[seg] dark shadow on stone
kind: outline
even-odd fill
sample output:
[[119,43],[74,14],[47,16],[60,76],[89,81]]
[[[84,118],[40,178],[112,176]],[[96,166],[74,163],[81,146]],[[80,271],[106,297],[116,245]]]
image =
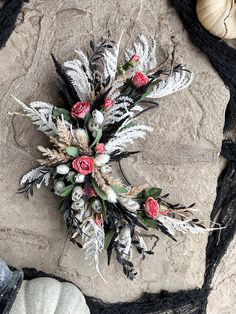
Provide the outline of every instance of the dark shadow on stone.
[[3,2],[3,3],[0,7],[0,49],[4,47],[7,41],[15,28],[16,20],[17,22],[17,17],[19,13],[22,8],[24,2],[30,2],[27,0],[7,0]]

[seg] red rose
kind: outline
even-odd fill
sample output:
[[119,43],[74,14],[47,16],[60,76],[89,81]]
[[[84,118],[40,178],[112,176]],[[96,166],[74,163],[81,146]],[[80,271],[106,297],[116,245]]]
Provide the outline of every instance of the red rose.
[[148,84],[150,80],[143,72],[136,72],[133,78],[132,82],[135,87],[140,88]]
[[150,197],[146,200],[145,205],[145,211],[146,215],[152,218],[152,219],[156,219],[157,218],[160,211],[160,208],[158,202],[152,197]]
[[114,103],[113,99],[108,97],[109,98],[106,98],[104,103],[103,106],[106,110],[107,110],[113,106],[114,104]]
[[94,159],[90,157],[86,156],[82,156],[77,158],[72,162],[72,167],[78,172],[82,174],[86,175],[93,172],[94,170]]
[[71,116],[76,119],[77,118],[85,118],[85,117],[89,112],[91,108],[91,104],[88,102],[78,102],[74,105],[73,105],[71,113]]
[[96,153],[102,154],[105,153],[105,145],[102,143],[100,143],[96,145],[95,149]]

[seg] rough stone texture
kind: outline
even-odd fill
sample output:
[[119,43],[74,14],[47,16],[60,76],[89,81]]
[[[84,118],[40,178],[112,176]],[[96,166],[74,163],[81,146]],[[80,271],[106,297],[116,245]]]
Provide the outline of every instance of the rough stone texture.
[[217,180],[222,164],[217,157],[220,150],[224,120],[224,113],[228,100],[228,92],[220,79],[202,53],[189,42],[186,32],[173,8],[169,7],[167,0],[157,1],[92,0],[69,1],[57,0],[45,1],[33,0],[25,6],[18,26],[4,49],[0,53],[1,130],[0,138],[1,152],[1,174],[0,191],[1,199],[0,252],[7,262],[17,267],[33,267],[71,280],[78,285],[84,293],[98,297],[111,302],[133,300],[145,292],[157,292],[163,289],[174,291],[181,289],[200,287],[203,281],[205,257],[206,236],[178,236],[178,242],[175,243],[161,235],[161,240],[155,249],[155,256],[148,257],[141,265],[137,257],[138,278],[132,283],[123,276],[120,266],[114,262],[107,268],[105,253],[101,258],[101,265],[108,284],[104,283],[96,273],[87,266],[83,258],[83,252],[66,240],[66,230],[62,219],[57,211],[58,200],[47,188],[36,192],[34,198],[28,202],[22,197],[15,194],[19,177],[34,165],[37,154],[36,146],[47,139],[33,128],[30,121],[18,116],[11,116],[6,113],[18,109],[11,97],[10,92],[26,103],[35,100],[47,101],[55,104],[60,104],[56,88],[56,76],[49,54],[52,50],[59,60],[63,61],[73,57],[75,48],[87,48],[89,40],[107,34],[108,28],[116,39],[124,28],[123,46],[130,44],[141,33],[155,36],[158,40],[158,50],[161,60],[172,50],[171,35],[175,35],[178,59],[186,64],[195,74],[195,81],[189,89],[160,100],[160,107],[156,112],[148,113],[140,119],[155,129],[146,142],[140,143],[143,153],[128,160],[123,165],[130,181],[139,184],[145,182],[163,187],[164,192],[171,192],[171,200],[188,204],[196,201],[202,218],[208,219],[215,197],[215,191]]

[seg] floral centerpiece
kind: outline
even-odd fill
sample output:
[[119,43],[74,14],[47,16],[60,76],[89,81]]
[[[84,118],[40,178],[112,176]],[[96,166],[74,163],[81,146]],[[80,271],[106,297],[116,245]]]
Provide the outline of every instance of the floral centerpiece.
[[[156,44],[153,39],[150,48],[146,38],[142,35],[134,45],[134,50],[126,50],[124,63],[118,63],[118,59],[120,40],[117,44],[109,38],[95,44],[91,42],[91,53],[87,54],[79,50],[77,59],[66,62],[62,65],[52,56],[59,79],[59,92],[64,102],[64,107],[57,107],[47,103],[38,101],[27,105],[16,99],[26,113],[37,127],[48,136],[51,144],[50,148],[39,146],[38,150],[42,153],[43,158],[38,161],[40,166],[30,171],[22,177],[19,193],[25,193],[27,197],[33,195],[34,185],[38,188],[43,184],[48,185],[51,181],[54,192],[61,200],[59,210],[63,215],[71,241],[83,249],[86,257],[101,275],[99,265],[99,255],[103,250],[107,251],[109,264],[113,251],[127,278],[133,279],[136,275],[132,261],[132,252],[135,248],[143,258],[148,254],[154,254],[153,249],[158,239],[157,235],[149,234],[147,229],[156,229],[175,241],[175,231],[198,233],[208,231],[192,214],[194,203],[188,207],[172,204],[166,200],[169,195],[162,195],[161,189],[156,187],[148,188],[148,185],[134,186],[121,178],[114,177],[112,173],[112,164],[139,152],[130,150],[130,145],[151,131],[151,127],[138,124],[137,117],[143,113],[158,106],[156,99],[163,97],[187,87],[192,81],[192,73],[179,64],[175,64],[173,59],[161,65],[156,62]],[[154,237],[154,245],[149,249],[145,243],[145,237]]]

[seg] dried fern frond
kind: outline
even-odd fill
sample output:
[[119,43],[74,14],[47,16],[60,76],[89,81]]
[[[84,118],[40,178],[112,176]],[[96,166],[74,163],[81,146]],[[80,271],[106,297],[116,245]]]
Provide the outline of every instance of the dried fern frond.
[[70,130],[69,131],[65,123],[65,122],[59,119],[57,119],[57,128],[59,140],[63,143],[67,144],[69,146],[73,143],[74,139],[74,138]]
[[128,193],[125,194],[125,197],[135,197],[145,189],[149,186],[146,184],[138,186],[136,186],[132,187],[128,192]]
[[42,165],[51,165],[59,163],[64,163],[68,162],[71,158],[66,154],[55,149],[51,149],[42,147],[43,146],[38,146],[38,150],[42,153],[42,155],[48,158],[45,160],[39,159],[38,162]]

